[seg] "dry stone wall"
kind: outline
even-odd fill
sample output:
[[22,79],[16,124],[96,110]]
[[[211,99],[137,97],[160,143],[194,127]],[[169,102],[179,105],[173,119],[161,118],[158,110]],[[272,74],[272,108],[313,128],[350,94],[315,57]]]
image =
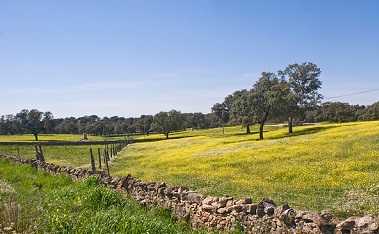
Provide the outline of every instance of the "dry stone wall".
[[235,200],[231,197],[216,197],[203,195],[190,190],[186,187],[168,187],[165,183],[145,182],[133,179],[130,175],[121,178],[115,177],[111,177],[103,173],[98,174],[94,174],[90,171],[51,164],[32,159],[22,159],[15,156],[8,156],[0,154],[0,158],[7,158],[13,162],[30,165],[40,170],[44,170],[54,175],[63,174],[69,176],[74,182],[93,175],[103,185],[126,193],[143,205],[147,207],[162,206],[167,208],[180,219],[189,223],[193,228],[200,229],[206,229],[224,231],[226,232],[242,228],[245,233],[331,233],[339,234],[346,233],[379,233],[379,214],[368,215],[361,217],[351,217],[342,221],[328,211],[316,212],[296,210],[287,205],[278,205],[272,200],[268,198],[264,198],[259,203],[254,203],[251,198],[246,197],[240,200]]

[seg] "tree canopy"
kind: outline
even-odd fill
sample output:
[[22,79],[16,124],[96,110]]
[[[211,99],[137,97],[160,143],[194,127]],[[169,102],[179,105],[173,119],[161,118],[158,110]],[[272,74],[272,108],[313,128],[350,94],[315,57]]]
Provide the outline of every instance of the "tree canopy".
[[180,131],[184,129],[184,125],[185,121],[184,117],[181,113],[180,111],[172,110],[168,112],[160,112],[155,115],[154,114],[153,122],[152,126],[155,131],[159,133],[163,133],[166,137],[167,138],[169,138],[169,133],[175,131]]
[[39,133],[45,129],[46,125],[51,118],[52,118],[52,114],[50,112],[45,114],[42,112],[35,109],[29,110],[25,109],[16,115],[16,116],[21,126],[27,130],[34,135],[36,141],[38,141],[38,133]]
[[263,129],[266,122],[271,118],[276,116],[280,114],[286,103],[285,96],[287,91],[285,82],[283,80],[279,80],[277,76],[273,73],[267,72],[263,72],[261,77],[254,85],[253,89],[250,90],[250,96],[252,108],[253,115],[255,119],[260,125],[260,133],[259,138],[263,140]]
[[319,104],[323,96],[317,92],[321,88],[322,82],[317,78],[321,75],[321,70],[314,64],[310,62],[305,62],[300,65],[296,63],[287,66],[283,71],[279,71],[278,73],[282,78],[282,79],[287,81],[289,87],[289,91],[287,95],[287,107],[289,118],[289,132],[291,135],[292,131],[293,119],[296,117],[300,117],[304,114],[306,110],[310,108],[315,107]]

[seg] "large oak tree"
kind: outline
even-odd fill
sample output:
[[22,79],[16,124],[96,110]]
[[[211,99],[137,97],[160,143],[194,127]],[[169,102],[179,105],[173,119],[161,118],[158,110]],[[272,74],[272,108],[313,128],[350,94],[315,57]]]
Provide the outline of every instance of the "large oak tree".
[[166,137],[168,140],[169,136],[169,133],[175,131],[180,131],[184,129],[185,118],[184,117],[181,113],[180,111],[172,110],[168,112],[165,112],[161,111],[155,115],[154,114],[152,126],[155,131],[159,133],[163,133]]
[[261,78],[254,84],[253,89],[250,90],[250,98],[253,112],[255,120],[260,124],[260,132],[259,137],[261,141],[264,138],[263,133],[265,123],[271,118],[276,116],[280,114],[284,107],[286,103],[285,96],[288,91],[286,82],[284,80],[280,80],[274,73],[268,72],[263,72]]
[[20,122],[21,126],[27,130],[34,135],[36,141],[38,141],[38,133],[39,133],[44,130],[46,125],[45,124],[49,121],[52,116],[52,113],[50,116],[49,112],[44,116],[49,119],[43,119],[43,115],[44,113],[35,109],[30,110],[24,109],[21,112],[16,115],[17,120]]
[[295,117],[301,117],[306,111],[320,103],[322,96],[317,90],[321,88],[322,82],[317,78],[321,75],[321,70],[314,64],[310,62],[305,62],[301,64],[295,63],[287,66],[285,70],[278,72],[278,76],[279,75],[288,82],[289,88],[289,92],[287,96],[287,108],[289,119],[289,134],[292,134],[292,129],[293,121]]

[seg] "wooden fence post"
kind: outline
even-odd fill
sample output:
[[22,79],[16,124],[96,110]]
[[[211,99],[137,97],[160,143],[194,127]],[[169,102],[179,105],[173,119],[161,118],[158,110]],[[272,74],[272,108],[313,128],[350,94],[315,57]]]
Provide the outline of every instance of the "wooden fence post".
[[98,148],[98,156],[99,166],[100,170],[102,168],[101,161],[101,157],[100,148]]
[[95,172],[96,171],[94,158],[92,150],[92,148],[90,148],[90,158],[91,162],[92,172]]
[[40,155],[41,161],[45,162],[45,161],[43,154],[42,147],[43,146],[39,145]]
[[36,145],[35,144],[36,159],[41,161],[44,162],[45,162],[42,152],[42,148],[40,144],[39,146],[40,151],[39,149],[38,151],[38,146]]
[[106,149],[104,149],[104,156],[105,166],[109,177],[110,175],[108,162],[109,161],[108,158],[108,154]]
[[35,145],[36,159],[39,160],[40,160],[40,157],[37,145]]

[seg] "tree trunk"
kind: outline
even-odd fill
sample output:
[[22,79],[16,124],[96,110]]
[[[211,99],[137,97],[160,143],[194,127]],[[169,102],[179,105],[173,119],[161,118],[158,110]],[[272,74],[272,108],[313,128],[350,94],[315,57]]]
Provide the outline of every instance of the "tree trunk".
[[170,138],[169,137],[169,133],[165,133],[166,139]]
[[222,132],[223,136],[225,132],[224,129],[224,123],[222,123]]
[[291,135],[293,132],[292,125],[293,127],[292,121],[293,123],[293,117],[289,117],[288,125],[289,129],[289,134]]
[[250,134],[251,133],[250,128],[250,126],[248,124],[246,127],[246,134]]
[[38,141],[38,137],[37,133],[32,134],[34,135],[36,141]]
[[264,123],[266,122],[261,122],[260,127],[260,136],[259,134],[260,138],[258,139],[263,140],[264,139],[263,135]]

